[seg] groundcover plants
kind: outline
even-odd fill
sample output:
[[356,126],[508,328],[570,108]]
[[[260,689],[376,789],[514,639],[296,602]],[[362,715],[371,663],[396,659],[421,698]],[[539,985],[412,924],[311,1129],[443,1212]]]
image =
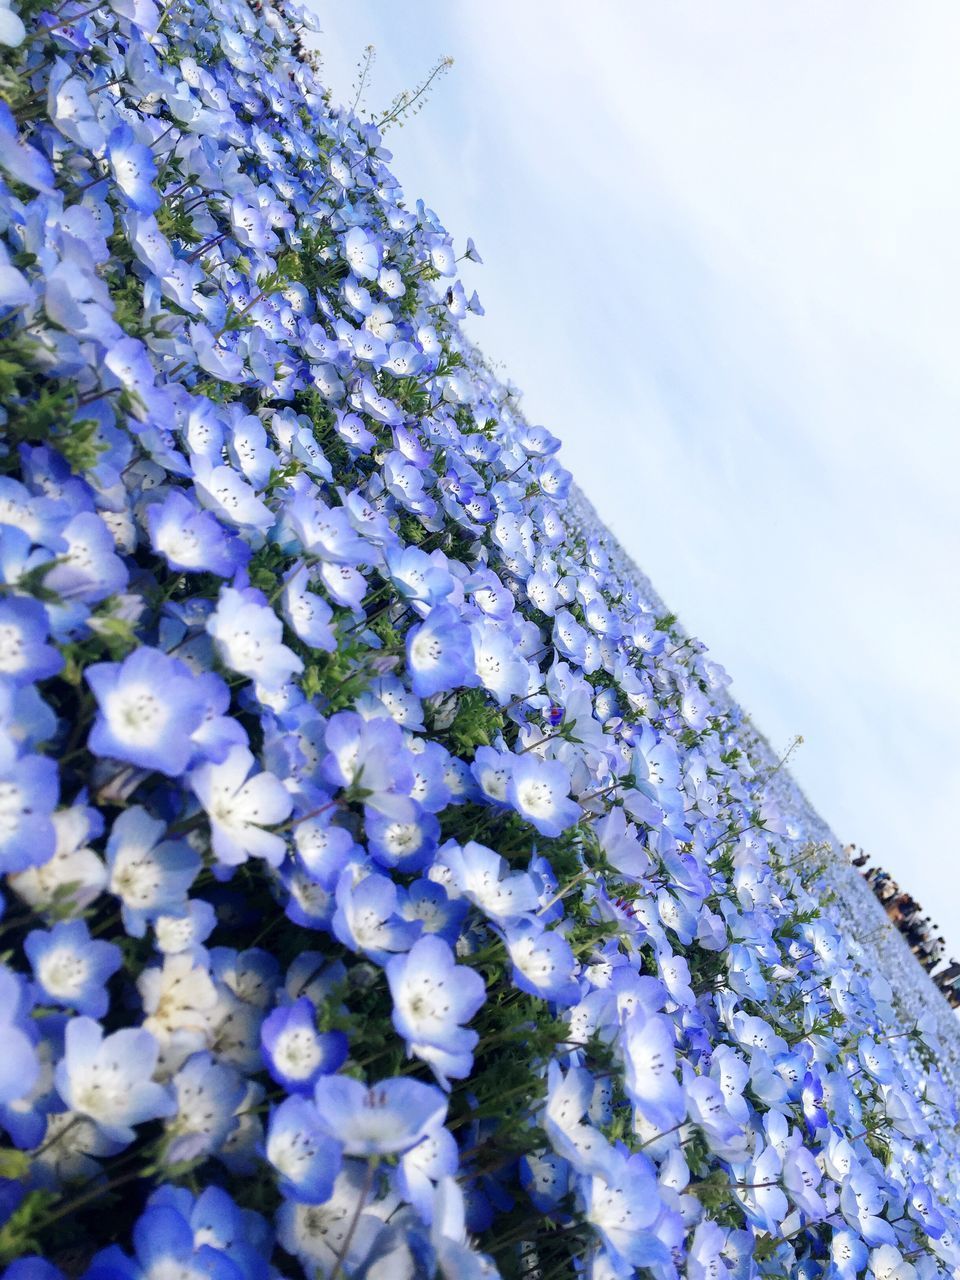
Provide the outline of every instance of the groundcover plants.
[[0,867],[5,875],[0,982],[1,1255],[11,1277],[255,1280],[259,1277],[689,1277],[948,1277],[959,1267],[955,1102],[919,1027],[894,1013],[889,987],[858,966],[821,900],[811,837],[775,804],[778,778],[704,650],[661,611],[570,483],[549,430],[531,425],[457,327],[468,308],[451,238],[426,206],[403,199],[377,127],[331,105],[299,39],[310,17],[292,6],[114,0],[109,5],[0,8],[0,338]]

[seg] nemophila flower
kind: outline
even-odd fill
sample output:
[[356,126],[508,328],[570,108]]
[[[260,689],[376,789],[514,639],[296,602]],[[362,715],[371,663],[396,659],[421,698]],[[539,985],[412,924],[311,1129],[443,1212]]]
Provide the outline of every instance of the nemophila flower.
[[304,565],[294,570],[288,578],[282,596],[284,617],[300,639],[311,648],[331,652],[336,649],[336,636],[332,624],[333,612],[323,597],[309,589],[310,574]]
[[286,853],[286,843],[283,836],[264,829],[282,822],[289,817],[293,807],[291,796],[274,775],[266,771],[253,773],[255,759],[245,746],[234,746],[222,763],[206,762],[191,770],[187,781],[208,816],[213,850],[220,863],[226,866],[237,866],[252,857],[261,857],[274,866],[278,866]]
[[107,140],[107,156],[117,185],[131,207],[139,212],[148,214],[153,212],[160,206],[160,198],[154,186],[157,175],[157,169],[151,149],[138,141],[133,130],[128,124],[119,124],[110,134]]
[[315,1084],[314,1099],[323,1129],[342,1146],[347,1156],[365,1156],[403,1153],[411,1149],[445,1119],[448,1104],[445,1095],[437,1088],[409,1078],[393,1078],[368,1086],[348,1076],[324,1076]]
[[431,934],[442,938],[452,947],[456,941],[470,905],[465,900],[451,897],[443,885],[428,879],[422,878],[415,881],[406,889],[399,890],[399,910],[404,919],[422,924],[423,935]]
[[473,1051],[479,1038],[478,1034],[461,1026],[471,1019],[485,1000],[485,986],[480,974],[466,966],[457,966],[450,946],[438,936],[428,935],[418,939],[406,954],[393,956],[387,963],[386,971],[393,1004],[392,1023],[415,1056],[426,1056],[421,1051],[423,1047],[438,1049],[457,1060],[456,1066],[465,1066],[462,1076],[469,1073]]
[[342,1146],[330,1137],[327,1127],[322,1124],[315,1103],[308,1098],[294,1095],[285,1099],[271,1112],[266,1141],[266,1157],[278,1174],[282,1193],[293,1200],[307,1204],[322,1204],[329,1200],[342,1165]]
[[64,601],[78,601],[88,604],[94,604],[123,589],[127,583],[128,574],[124,563],[115,553],[114,541],[101,517],[90,511],[81,511],[70,519],[59,533],[66,545],[65,550],[58,552],[57,560],[44,577],[44,585]]
[[63,665],[63,658],[57,649],[46,643],[49,635],[49,620],[45,607],[41,602],[25,597],[16,596],[0,600],[0,675],[23,685],[58,673]]
[[238,538],[229,536],[211,512],[197,509],[180,490],[170,489],[161,503],[152,503],[147,506],[145,516],[153,549],[164,558],[172,568],[189,572],[210,572],[228,578],[247,563],[250,553],[249,547]]
[[131,1259],[115,1245],[97,1254],[85,1276],[90,1280],[148,1280],[165,1275],[202,1276],[215,1280],[242,1280],[244,1273],[226,1254],[208,1244],[196,1242],[190,1224],[173,1206],[157,1205],[146,1209],[137,1222],[134,1232],[135,1258]]
[[277,689],[292,675],[303,671],[303,661],[282,642],[283,632],[282,622],[256,592],[243,592],[231,587],[224,587],[219,596],[216,609],[207,622],[207,630],[214,640],[225,664],[232,669],[256,681],[267,689]]
[[331,785],[348,789],[358,794],[367,810],[403,821],[409,820],[415,813],[415,807],[410,799],[413,777],[400,729],[393,720],[385,717],[366,720],[355,712],[343,711],[331,716],[325,732],[325,743],[328,753],[321,765],[321,774]]
[[544,836],[556,837],[578,820],[581,811],[579,805],[569,798],[570,778],[567,768],[558,761],[544,760],[532,752],[514,757],[506,792],[506,801]]
[[412,814],[407,821],[372,811],[365,820],[365,829],[369,851],[374,860],[382,866],[408,872],[422,870],[429,864],[438,845],[441,825],[433,814],[422,812]]
[[442,604],[432,608],[425,621],[408,631],[406,642],[407,667],[413,692],[419,697],[426,697],[442,691],[473,683],[471,634],[468,626],[461,621],[458,612],[450,605]]
[[481,685],[493,694],[501,707],[506,706],[515,696],[527,692],[530,682],[530,671],[527,663],[517,651],[516,640],[508,631],[490,623],[474,623],[471,628],[474,672]]
[[383,1230],[383,1219],[370,1212],[362,1212],[366,1198],[364,1170],[358,1162],[346,1162],[334,1182],[332,1193],[320,1204],[305,1203],[291,1199],[284,1202],[277,1213],[277,1239],[284,1249],[318,1274],[330,1275],[341,1259],[348,1275],[362,1268]]
[[[48,193],[54,188],[54,176],[50,163],[43,153],[20,137],[15,118],[5,102],[0,107],[0,167],[13,178],[38,191]],[[0,44],[12,42],[3,38],[3,26],[7,25],[7,34],[11,33],[13,23],[23,24],[11,11],[9,2],[0,9]]]
[[0,1030],[2,1030],[4,1051],[0,1059],[0,1104],[10,1104],[29,1095],[38,1081],[41,1068],[34,1036],[29,1033],[30,1023],[29,1014],[31,1003],[23,980],[4,965],[0,967]]
[[23,41],[25,37],[25,29],[22,21],[17,13],[13,12],[10,0],[5,0],[0,10],[0,43],[9,47],[18,47]]
[[513,758],[511,753],[501,752],[491,747],[481,746],[475,751],[474,760],[471,771],[483,795],[488,802],[506,807],[508,786]]
[[585,1119],[590,1107],[594,1091],[594,1081],[590,1071],[573,1066],[564,1074],[556,1060],[550,1062],[547,1075],[547,1102],[542,1114],[544,1129],[555,1152],[569,1163],[572,1169],[580,1174],[614,1178],[618,1163],[618,1153],[603,1134]]
[[107,756],[172,776],[182,774],[193,752],[191,735],[198,729],[205,710],[203,694],[195,677],[184,664],[159,650],[143,646],[136,649],[121,663],[95,663],[86,668],[85,677],[96,699],[99,712],[88,739],[89,749],[96,755]]
[[455,1175],[459,1164],[459,1153],[454,1135],[438,1123],[413,1147],[403,1155],[396,1170],[395,1183],[398,1194],[412,1205],[424,1222],[432,1223],[437,1184],[443,1179]]
[[187,1059],[175,1074],[172,1085],[176,1101],[176,1111],[167,1122],[168,1145],[165,1150],[165,1160],[170,1164],[193,1160],[217,1152],[238,1122],[235,1113],[242,1103],[245,1092],[245,1085],[239,1073],[230,1066],[219,1062],[209,1052],[198,1052]]
[[629,1157],[619,1156],[608,1175],[595,1175],[585,1184],[584,1195],[586,1220],[594,1225],[614,1261],[622,1268],[646,1267],[669,1261],[669,1252],[651,1231],[662,1210],[654,1167],[642,1152]]
[[362,279],[372,281],[377,280],[381,259],[381,251],[376,242],[361,227],[352,227],[343,239],[344,255],[354,273]]
[[385,964],[390,953],[408,950],[422,931],[419,923],[406,921],[398,913],[397,889],[392,880],[375,873],[367,874],[357,881],[351,868],[347,867],[341,874],[336,889],[336,911],[332,920],[332,928],[336,937],[352,951],[362,951],[381,964]]
[[106,987],[107,980],[122,966],[120,949],[111,943],[92,939],[85,921],[60,921],[49,931],[35,930],[28,934],[24,942],[24,950],[30,961],[43,1000],[72,1009],[95,1018],[103,1017],[109,1006],[109,997]]
[[513,967],[513,982],[519,989],[541,998],[565,1005],[575,1003],[581,994],[575,976],[576,962],[569,944],[559,931],[543,929],[540,919],[535,922],[523,920],[505,926],[504,938]]
[[907,1211],[911,1217],[920,1223],[927,1235],[934,1239],[939,1239],[947,1229],[946,1219],[936,1203],[930,1187],[923,1182],[915,1181],[910,1188],[907,1198]]
[[141,972],[137,985],[145,1015],[144,1028],[152,1033],[160,1046],[162,1068],[165,1073],[177,1069],[192,1053],[205,1049],[210,1042],[218,1003],[218,995],[207,968],[207,956],[188,953],[163,956],[162,964],[146,968]]
[[186,908],[187,892],[201,867],[200,856],[183,840],[165,840],[166,824],[161,820],[151,817],[142,806],[132,806],[119,814],[113,824],[107,844],[106,855],[110,891],[120,898],[125,930],[133,936],[143,938],[148,923],[167,913],[175,915]]
[[425,616],[433,607],[441,602],[453,591],[454,581],[442,552],[436,551],[429,555],[416,547],[389,548],[386,553],[388,576],[403,600],[409,601],[421,616]]
[[52,815],[58,800],[59,778],[56,762],[44,756],[32,754],[18,755],[17,744],[0,728],[0,868],[6,873],[14,873],[46,863],[55,854],[57,838]]
[[506,861],[497,853],[472,841],[461,847],[449,842],[442,847],[430,875],[441,882],[452,895],[465,897],[496,923],[501,925],[537,910],[539,899],[537,888],[532,878],[525,872],[510,872]]
[[316,1026],[316,1011],[309,998],[302,996],[291,1004],[279,1007],[266,1017],[261,1028],[261,1039],[266,1065],[271,1077],[290,1092],[309,1093],[318,1076],[336,1072],[347,1058],[348,1043],[344,1034],[340,1031],[318,1032]]
[[648,1015],[638,1008],[624,1022],[621,1037],[625,1069],[625,1085],[634,1106],[647,1122],[663,1132],[679,1124],[686,1117],[686,1103],[683,1090],[675,1075],[676,1058],[673,1034],[670,1021],[660,1014]]
[[235,469],[223,464],[218,465],[203,456],[192,456],[191,467],[196,493],[201,503],[231,527],[262,536],[274,524],[274,515],[253,489]]
[[68,1022],[65,1034],[65,1053],[56,1070],[56,1087],[65,1104],[73,1111],[92,1120],[106,1137],[125,1143],[133,1142],[135,1126],[149,1120],[175,1114],[176,1104],[168,1089],[151,1079],[157,1063],[159,1047],[153,1035],[145,1029],[125,1028],[105,1037],[102,1028],[90,1017],[77,1017]]

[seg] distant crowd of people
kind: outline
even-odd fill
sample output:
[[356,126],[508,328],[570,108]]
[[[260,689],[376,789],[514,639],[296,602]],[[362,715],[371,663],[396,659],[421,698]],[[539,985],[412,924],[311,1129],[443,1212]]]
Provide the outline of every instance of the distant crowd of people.
[[899,929],[919,962],[927,971],[953,1008],[960,1008],[960,962],[954,959],[946,963],[945,941],[937,925],[910,894],[902,891],[897,883],[887,872],[876,866],[868,866],[868,855],[854,844],[846,846],[845,851],[853,866],[857,867],[885,909],[889,918]]

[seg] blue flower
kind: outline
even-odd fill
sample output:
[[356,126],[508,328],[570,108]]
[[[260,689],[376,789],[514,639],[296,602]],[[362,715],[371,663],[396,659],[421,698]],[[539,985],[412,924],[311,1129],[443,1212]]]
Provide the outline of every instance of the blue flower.
[[62,669],[63,659],[58,650],[46,643],[49,633],[49,621],[46,609],[40,601],[20,596],[0,600],[0,676],[25,684],[50,677]]
[[40,1064],[33,1034],[28,1034],[30,1001],[22,979],[5,966],[0,966],[0,1025],[3,1037],[3,1053],[0,1057],[0,1104],[12,1103],[29,1095],[38,1081],[40,1073]]
[[90,1017],[75,1017],[66,1025],[64,1057],[57,1066],[55,1076],[57,1089],[65,1104],[74,1111],[92,1120],[106,1137],[124,1143],[133,1142],[136,1126],[146,1121],[175,1114],[176,1104],[169,1090],[151,1079],[157,1063],[159,1047],[153,1035],[145,1029],[124,1028],[105,1037],[102,1028]]
[[393,956],[387,963],[386,971],[393,1004],[392,1024],[406,1042],[410,1053],[432,1063],[429,1049],[441,1050],[448,1067],[452,1059],[455,1069],[443,1072],[459,1079],[469,1074],[478,1035],[460,1025],[472,1018],[486,998],[484,982],[479,973],[466,966],[458,966],[449,945],[439,937],[428,935],[418,939],[406,954]]
[[406,644],[407,667],[414,693],[419,697],[425,697],[442,691],[474,683],[471,636],[468,626],[460,621],[458,612],[451,605],[441,604],[432,609],[424,622],[407,633]]
[[230,1065],[220,1062],[210,1053],[200,1052],[190,1056],[177,1072],[172,1082],[176,1100],[176,1112],[167,1122],[168,1145],[165,1150],[165,1160],[169,1164],[195,1160],[219,1151],[230,1133],[239,1124],[235,1114],[243,1102],[245,1085],[241,1075]]
[[107,756],[172,776],[184,773],[193,751],[191,736],[199,727],[205,709],[203,695],[196,679],[183,663],[158,650],[143,646],[133,651],[122,663],[95,663],[86,668],[85,677],[96,698],[99,713],[88,738],[89,749],[96,755]]
[[321,1204],[329,1199],[342,1164],[342,1146],[329,1136],[328,1128],[322,1124],[315,1103],[306,1097],[292,1096],[283,1101],[271,1114],[267,1133],[266,1156],[280,1176],[280,1188],[283,1194],[303,1203]]
[[413,604],[422,617],[436,605],[440,603],[453,591],[454,581],[442,552],[436,551],[428,555],[416,547],[389,549],[386,554],[388,576],[402,598]]
[[92,939],[86,923],[80,920],[58,922],[49,932],[35,930],[28,934],[24,942],[24,950],[31,963],[35,979],[44,999],[94,1018],[102,1017],[109,1009],[109,997],[106,987],[107,980],[121,967],[122,959],[119,948],[108,942]]
[[0,870],[6,873],[16,872],[45,863],[53,856],[56,846],[56,835],[52,815],[58,800],[59,776],[56,762],[43,756],[28,753],[18,757],[15,742],[0,728]]
[[284,837],[265,829],[288,818],[292,810],[292,799],[280,781],[268,771],[253,773],[254,757],[245,746],[232,747],[223,762],[206,762],[191,770],[187,781],[206,812],[210,823],[213,850],[220,863],[228,867],[239,865],[251,856],[262,857],[274,866],[278,866],[287,851]]
[[569,798],[570,778],[567,769],[558,761],[543,760],[532,752],[513,758],[506,796],[509,803],[544,836],[556,837],[579,820],[581,811],[579,805]]
[[367,1086],[347,1076],[324,1076],[316,1083],[314,1097],[322,1129],[343,1147],[345,1154],[355,1156],[399,1154],[410,1150],[445,1118],[448,1100],[438,1088],[407,1078],[392,1078]]
[[203,1276],[212,1280],[244,1280],[243,1273],[227,1254],[204,1243],[197,1244],[190,1224],[174,1206],[160,1204],[148,1207],[137,1222],[134,1231],[135,1258],[131,1259],[116,1246],[112,1246],[95,1256],[83,1280],[151,1280],[163,1274]]
[[[7,104],[3,102],[0,106],[0,166],[14,179],[40,192],[50,193],[54,186],[54,175],[49,162],[43,153],[23,140],[19,135],[14,117]],[[0,38],[0,43],[8,44],[13,42]]]
[[290,676],[303,671],[303,661],[282,642],[283,624],[271,608],[263,602],[259,592],[244,592],[225,586],[220,593],[216,609],[207,622],[207,630],[214,639],[225,665],[271,690],[279,688]]
[[419,871],[427,866],[437,848],[440,831],[440,823],[432,813],[416,813],[405,821],[372,811],[364,822],[370,854],[381,866],[408,871]]
[[238,538],[229,536],[211,512],[198,510],[180,490],[170,489],[161,503],[152,503],[146,507],[145,518],[154,551],[163,556],[173,569],[190,572],[210,572],[228,578],[248,563],[250,548]]
[[524,920],[505,925],[504,938],[513,966],[513,982],[520,990],[563,1005],[573,1004],[579,999],[580,989],[575,977],[576,961],[569,944],[557,930],[545,930],[539,920],[534,923]]
[[261,1038],[266,1066],[273,1079],[291,1092],[308,1094],[319,1076],[337,1071],[347,1057],[348,1043],[343,1033],[338,1031],[318,1032],[316,1028],[316,1011],[311,1001],[304,995],[291,1004],[276,1008],[264,1021],[261,1028]]
[[177,916],[187,908],[187,892],[201,867],[200,857],[185,841],[165,840],[166,823],[150,816],[142,806],[133,806],[120,813],[113,824],[106,849],[110,891],[120,898],[124,927],[131,936],[144,937],[147,924],[166,914]]
[[88,604],[98,603],[126,586],[128,577],[126,566],[117,554],[114,541],[102,518],[94,512],[81,511],[70,519],[60,532],[66,546],[65,551],[58,553],[57,561],[45,575],[44,586],[65,601],[78,601]]
[[138,142],[131,125],[123,123],[113,129],[107,140],[107,156],[117,185],[131,207],[141,213],[152,213],[160,206],[160,197],[153,184],[157,177],[157,168],[150,148]]
[[352,951],[362,951],[381,964],[385,964],[390,953],[407,950],[416,940],[422,930],[419,923],[406,922],[398,914],[397,888],[392,881],[376,873],[367,874],[356,883],[352,869],[348,867],[341,873],[336,890],[337,908],[332,921],[332,928],[336,937]]
[[686,1102],[681,1084],[675,1076],[676,1060],[673,1031],[669,1019],[659,1014],[648,1015],[638,1008],[625,1021],[621,1036],[625,1065],[625,1086],[634,1106],[648,1124],[663,1132],[680,1123],[686,1116]]

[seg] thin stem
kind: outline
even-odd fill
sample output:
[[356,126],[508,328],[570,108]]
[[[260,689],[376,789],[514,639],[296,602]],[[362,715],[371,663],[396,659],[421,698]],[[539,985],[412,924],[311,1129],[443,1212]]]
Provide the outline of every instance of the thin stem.
[[360,1192],[354,1214],[342,1245],[337,1254],[333,1269],[330,1273],[328,1280],[335,1280],[341,1275],[344,1261],[347,1254],[357,1227],[362,1210],[373,1184],[374,1177],[379,1163],[379,1157],[375,1156],[368,1163],[363,1185]]

